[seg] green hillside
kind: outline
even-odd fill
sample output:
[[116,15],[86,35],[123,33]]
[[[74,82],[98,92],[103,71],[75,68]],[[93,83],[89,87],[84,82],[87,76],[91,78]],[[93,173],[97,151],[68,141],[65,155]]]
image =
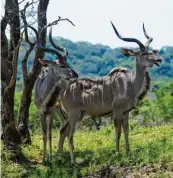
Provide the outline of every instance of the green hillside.
[[[55,37],[57,38],[54,38],[55,43],[66,48],[69,52],[69,56],[68,60],[69,62],[72,66],[75,71],[79,73],[81,77],[84,76],[103,76],[107,74],[113,67],[124,66],[122,67],[132,68],[134,64],[134,60],[133,57],[126,57],[121,53],[121,49],[119,48],[113,49],[108,46],[106,46],[99,44],[94,45],[90,43],[86,42],[76,42],[76,43],[66,39]],[[162,64],[160,68],[156,67],[155,67],[150,70],[151,76],[153,78],[157,80],[168,80],[173,77],[173,47],[169,46],[166,46],[161,48],[159,53],[163,58],[164,59]],[[22,76],[21,59],[25,52],[25,45],[23,45],[21,51],[20,49],[20,53],[18,65],[18,74],[17,78],[19,82],[20,81]],[[29,69],[32,63],[33,59],[33,54],[31,54],[29,59],[28,62],[28,69]],[[50,59],[51,60],[56,59],[54,58],[56,57],[51,54],[46,54],[46,58]],[[51,46],[48,40],[47,41],[47,47],[51,47]]]

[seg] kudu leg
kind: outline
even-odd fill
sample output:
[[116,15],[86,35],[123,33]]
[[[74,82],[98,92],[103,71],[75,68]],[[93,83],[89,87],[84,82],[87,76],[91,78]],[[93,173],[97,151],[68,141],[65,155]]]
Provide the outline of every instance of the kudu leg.
[[[60,128],[60,136],[58,145],[58,149],[57,151],[58,153],[62,153],[63,149],[64,141],[65,141],[65,137],[68,136],[69,130],[69,124],[67,127],[67,118],[68,118],[67,114],[65,114],[63,110],[60,106],[56,108],[58,109],[56,110],[59,116],[61,121]],[[74,146],[73,144],[73,148],[74,150]]]
[[75,164],[75,160],[73,151],[74,149],[73,135],[75,130],[75,126],[73,125],[70,126],[68,141],[70,150],[71,162],[71,164]]
[[58,107],[56,107],[56,111],[58,115],[60,118],[60,128],[62,128],[65,124],[67,120],[67,118],[64,114],[63,111],[60,106]]
[[[65,114],[63,110],[60,106],[59,111],[60,114],[59,114],[61,118],[62,122],[61,124],[61,128],[66,124],[64,123],[68,123],[67,122],[68,117],[66,113]],[[62,131],[62,135],[63,135],[61,139],[63,140],[60,142],[62,142],[62,146],[63,146],[65,139],[66,135],[67,137],[69,133],[69,125],[67,129],[66,127],[65,135]],[[74,143],[73,145],[73,151],[74,149]],[[60,132],[61,134],[61,131]],[[72,139],[73,141],[73,138]]]
[[114,119],[114,123],[116,138],[116,150],[117,154],[119,151],[119,144],[121,133],[121,126],[122,120],[114,118],[116,119]]
[[[56,152],[61,153],[62,153],[63,149],[63,147],[66,136],[68,137],[69,135],[69,122],[67,122],[61,130],[60,128],[60,136],[58,146],[58,151]],[[74,151],[74,145],[73,136],[72,139],[71,138],[72,141],[72,145]]]
[[[60,154],[63,150],[63,147],[65,139],[66,136],[70,137],[69,136],[70,125],[69,119],[64,126],[60,129],[60,135],[58,147],[58,151]],[[78,121],[82,120],[84,116],[84,113],[86,112],[82,112],[83,111],[79,112],[79,113],[78,117],[72,117],[74,118],[72,119],[76,118],[77,121],[76,121],[74,122],[76,122],[75,125],[76,125],[77,122]],[[73,151],[75,149],[74,146],[73,135],[71,138],[72,146]],[[72,123],[71,119],[72,120],[71,118],[70,120]],[[78,113],[78,112],[79,111],[75,112]]]
[[61,153],[62,153],[63,149],[64,141],[65,141],[65,137],[68,135],[69,131],[69,121],[67,121],[67,123],[60,129],[60,133],[58,147],[58,152]]
[[73,151],[74,147],[73,134],[74,136],[75,129],[77,122],[80,118],[80,114],[76,113],[72,114],[70,114],[69,119],[69,130],[68,141],[70,150],[71,162],[73,164],[75,164],[75,160]]
[[124,135],[125,143],[126,153],[128,154],[130,152],[129,143],[128,134],[129,136],[129,122],[128,121],[129,117],[129,113],[123,116],[123,120],[122,124]]
[[47,132],[46,119],[45,115],[41,114],[40,115],[42,128],[43,138],[43,162],[45,162],[46,158],[47,154],[46,156],[47,146]]
[[52,111],[51,113],[47,115],[46,119],[47,127],[47,135],[49,146],[49,160],[52,160],[52,125],[53,121],[53,117],[52,113],[53,115]]

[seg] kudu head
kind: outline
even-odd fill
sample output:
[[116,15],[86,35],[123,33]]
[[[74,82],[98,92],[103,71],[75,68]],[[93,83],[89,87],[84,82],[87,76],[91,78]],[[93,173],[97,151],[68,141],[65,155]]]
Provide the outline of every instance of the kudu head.
[[122,53],[126,56],[135,56],[138,63],[141,67],[152,67],[155,63],[155,65],[160,66],[161,61],[162,63],[162,59],[159,55],[158,57],[158,50],[155,50],[149,51],[149,45],[153,40],[153,38],[149,37],[145,30],[144,23],[143,26],[143,31],[146,38],[148,39],[145,45],[142,44],[138,39],[132,38],[125,38],[120,35],[112,22],[111,21],[112,26],[114,30],[114,31],[119,38],[124,41],[130,42],[134,42],[138,44],[140,49],[139,51],[135,51],[130,49],[122,48]]
[[[62,83],[66,82],[66,84],[69,80],[73,80],[77,78],[78,78],[78,74],[71,68],[67,62],[67,58],[68,54],[67,50],[64,48],[62,48],[55,44],[52,39],[52,28],[50,28],[49,37],[49,39],[53,47],[57,49],[56,50],[51,48],[43,47],[40,41],[38,33],[36,29],[31,26],[27,26],[30,28],[35,32],[37,41],[37,48],[38,48],[46,52],[55,54],[57,59],[53,61],[51,61],[44,59],[39,59],[39,60],[43,67],[46,67],[47,72],[51,77],[52,78],[56,78],[57,81],[58,79],[60,83]],[[64,55],[63,55],[58,51],[60,51],[64,52]]]

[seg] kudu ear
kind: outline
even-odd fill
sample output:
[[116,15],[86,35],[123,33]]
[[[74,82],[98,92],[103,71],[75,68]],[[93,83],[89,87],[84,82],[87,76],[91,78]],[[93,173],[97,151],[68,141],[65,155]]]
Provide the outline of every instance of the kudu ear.
[[53,64],[57,64],[56,63],[55,61],[51,61],[44,59],[42,59],[38,58],[39,62],[44,66],[48,66]]
[[135,54],[133,51],[125,48],[122,48],[121,50],[124,55],[127,56],[134,56]]

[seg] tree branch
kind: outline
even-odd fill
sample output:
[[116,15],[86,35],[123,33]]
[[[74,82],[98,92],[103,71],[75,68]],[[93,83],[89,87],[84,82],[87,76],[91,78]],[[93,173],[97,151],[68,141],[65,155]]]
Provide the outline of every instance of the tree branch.
[[30,48],[27,50],[26,51],[26,52],[22,60],[22,67],[23,79],[24,83],[26,83],[27,77],[27,61],[30,54],[34,48],[36,42],[32,42],[29,40],[28,33],[28,27],[27,29],[28,24],[26,18],[26,11],[29,6],[33,4],[34,1],[30,2],[32,3],[27,2],[24,7],[23,10],[20,11],[21,17],[22,21],[23,19],[24,26],[24,30],[25,42],[29,44]]
[[25,28],[24,27],[25,41],[31,46],[32,46],[36,43],[31,42],[28,37],[28,32],[27,28],[28,24],[26,18],[26,11],[27,7],[28,7],[32,4],[28,2],[27,1],[26,5],[25,5],[23,10],[21,10],[20,14],[21,12],[21,17],[23,21]]
[[14,50],[13,58],[12,65],[13,71],[11,79],[9,85],[5,88],[5,92],[4,90],[6,97],[8,93],[8,91],[11,87],[12,88],[16,80],[17,68],[17,59],[18,53],[21,43],[21,41],[19,41],[19,42],[15,49]]
[[26,82],[28,76],[27,71],[27,64],[26,66],[27,60],[30,54],[34,48],[35,44],[34,42],[34,45],[30,45],[30,48],[26,51],[25,55],[22,60],[22,69],[23,77],[23,81]]
[[50,27],[51,26],[59,24],[58,23],[58,22],[63,21],[67,21],[73,25],[74,26],[75,26],[73,22],[67,18],[61,18],[59,15],[57,20],[56,20],[51,23],[50,23],[43,27],[42,31],[46,28]]
[[59,24],[58,23],[58,22],[63,21],[67,21],[73,25],[74,26],[75,26],[73,22],[67,18],[62,18],[59,16],[58,15],[58,19],[54,21],[53,22],[46,25],[42,28],[41,33],[42,35],[43,30],[44,30],[49,27],[55,25]]

